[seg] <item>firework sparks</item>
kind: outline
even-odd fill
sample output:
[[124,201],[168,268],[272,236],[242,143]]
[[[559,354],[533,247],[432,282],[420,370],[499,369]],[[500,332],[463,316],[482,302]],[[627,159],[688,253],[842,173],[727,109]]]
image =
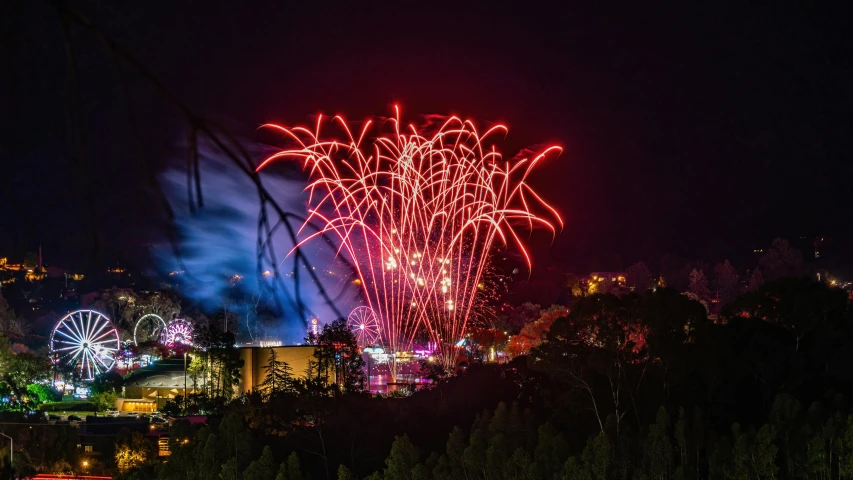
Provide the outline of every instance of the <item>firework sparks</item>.
[[497,245],[515,245],[530,264],[530,257],[516,230],[520,225],[530,229],[540,225],[554,232],[563,225],[558,213],[527,184],[528,175],[546,156],[561,151],[555,145],[534,156],[505,161],[490,139],[507,131],[504,126],[494,126],[481,135],[472,121],[451,117],[432,133],[422,133],[412,124],[403,131],[397,108],[395,117],[387,122],[392,128],[389,133],[373,132],[372,121],[366,122],[356,136],[342,117],[334,117],[331,123],[340,129],[342,140],[322,137],[323,117],[319,118],[315,130],[266,125],[283,133],[296,144],[265,159],[258,170],[279,159],[298,159],[310,173],[309,217],[305,225],[319,224],[321,229],[305,236],[303,243],[323,233],[335,233],[341,240],[341,251],[352,260],[367,304],[378,315],[383,342],[391,352],[408,351],[420,331],[441,347],[443,364],[451,368],[456,361],[455,345],[463,337],[482,294],[482,279],[489,263],[489,252]]

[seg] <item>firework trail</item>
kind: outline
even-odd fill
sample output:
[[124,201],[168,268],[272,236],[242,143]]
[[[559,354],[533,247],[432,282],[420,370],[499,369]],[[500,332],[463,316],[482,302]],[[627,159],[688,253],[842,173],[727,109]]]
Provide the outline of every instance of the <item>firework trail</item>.
[[[483,278],[490,261],[489,252],[498,245],[515,245],[530,265],[530,257],[516,229],[543,226],[555,233],[558,224],[563,226],[559,214],[526,183],[530,172],[548,155],[562,150],[554,145],[531,157],[504,161],[491,138],[508,130],[503,126],[495,126],[480,134],[472,121],[452,117],[422,134],[414,125],[401,126],[398,107],[395,117],[382,124],[390,132],[374,131],[370,120],[356,133],[340,115],[326,123],[320,116],[314,130],[266,125],[283,133],[292,145],[264,160],[258,170],[281,158],[301,161],[309,174],[309,222],[320,225],[321,231],[306,231],[302,244],[323,233],[333,233],[341,239],[341,250],[357,267],[356,275],[366,301],[379,317],[382,341],[390,352],[409,351],[416,335],[424,331],[441,349],[441,362],[451,368],[456,362],[456,343],[462,339],[484,289]],[[340,129],[340,138],[323,137],[320,132],[327,123]]]

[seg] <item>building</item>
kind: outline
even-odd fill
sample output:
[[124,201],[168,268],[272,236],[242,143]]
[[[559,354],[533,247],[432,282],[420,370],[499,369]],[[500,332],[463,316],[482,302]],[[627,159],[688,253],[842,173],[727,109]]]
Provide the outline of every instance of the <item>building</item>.
[[[116,439],[124,431],[136,432],[142,434],[147,442],[157,449],[158,456],[169,456],[168,433],[164,430],[157,430],[150,423],[148,419],[138,419],[130,417],[121,417],[117,418],[102,416],[87,416],[86,421],[81,423],[78,433],[78,441],[77,448],[82,461],[92,465],[99,465],[99,469],[103,469],[103,464],[108,463],[110,458],[114,458]],[[85,477],[65,477],[69,478],[87,478]]]
[[188,365],[189,358],[185,364],[185,358],[172,358],[160,360],[137,370],[125,377],[124,382],[124,397],[117,400],[116,409],[120,411],[153,412],[160,409],[166,400],[188,393],[193,393],[193,388],[204,387],[204,379],[196,379],[195,383],[186,374],[185,365]]
[[625,272],[591,272],[589,275],[580,279],[581,285],[588,294],[599,293],[606,293],[618,291],[626,288],[626,276]]
[[[124,398],[117,399],[116,410],[123,411],[150,412],[160,410],[166,401],[178,395],[192,394],[195,390],[205,386],[204,378],[193,379],[186,374],[185,366],[190,365],[183,357],[159,360],[133,372],[124,378]],[[235,395],[241,395],[254,390],[264,381],[272,350],[276,352],[278,361],[285,362],[290,366],[294,378],[304,378],[308,363],[314,354],[315,346],[290,346],[260,347],[254,346],[238,348],[240,357],[243,361],[240,383],[235,390]]]
[[272,350],[276,353],[277,361],[285,362],[291,367],[293,378],[304,378],[309,360],[313,358],[315,347],[310,345],[302,346],[251,347],[239,348],[240,356],[244,362],[241,372],[241,382],[236,393],[240,395],[256,389],[264,381],[266,374],[266,367],[269,363]]

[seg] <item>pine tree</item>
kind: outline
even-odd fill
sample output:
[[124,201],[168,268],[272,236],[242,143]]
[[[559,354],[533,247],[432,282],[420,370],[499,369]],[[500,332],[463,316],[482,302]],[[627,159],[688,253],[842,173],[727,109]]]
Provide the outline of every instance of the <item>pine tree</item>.
[[385,462],[386,466],[384,473],[384,480],[403,480],[412,478],[412,471],[418,461],[419,454],[417,449],[411,442],[406,434],[395,437],[390,453]]
[[658,411],[655,424],[651,425],[645,447],[644,463],[649,477],[655,479],[662,479],[669,478],[673,469],[673,449],[668,432],[670,423],[668,414],[665,408],[661,407]]
[[219,475],[220,480],[230,480],[238,478],[237,471],[237,461],[236,457],[232,457],[222,465]]
[[637,262],[626,270],[627,282],[628,286],[638,293],[642,293],[653,287],[653,278],[650,271],[644,262]]
[[221,464],[217,454],[217,436],[214,434],[210,434],[207,438],[200,455],[197,455],[199,467],[199,478],[216,478],[221,468]]
[[750,454],[752,462],[753,469],[757,478],[774,478],[778,471],[778,467],[776,464],[776,457],[778,453],[778,449],[775,444],[776,434],[775,428],[772,425],[766,424],[759,429],[755,436]]
[[586,467],[580,462],[576,456],[572,456],[567,461],[564,467],[564,472],[561,480],[592,480],[592,477]]
[[[524,480],[530,478],[530,471],[532,467],[533,461],[527,450],[522,447],[519,447],[514,450],[512,457],[507,461],[506,478],[508,480]],[[460,479],[465,477],[456,477]]]
[[735,423],[732,427],[732,434],[734,441],[734,446],[731,453],[732,463],[732,470],[730,475],[736,478],[748,478],[752,472],[751,455],[752,446],[750,437],[747,433],[743,433],[739,424]]
[[337,480],[356,480],[356,477],[354,473],[348,469],[345,465],[341,464],[338,468],[337,473]]
[[589,439],[586,447],[583,452],[582,457],[583,462],[590,473],[590,477],[596,480],[607,480],[611,474],[613,459],[613,448],[607,435],[603,432],[599,432],[597,436]]
[[454,426],[446,445],[446,452],[452,478],[463,478],[467,476],[465,473],[465,467],[463,462],[462,455],[467,445],[464,434],[458,426]]
[[705,447],[706,441],[705,420],[705,416],[701,409],[698,406],[694,407],[691,435],[692,445],[694,452],[693,456],[694,460],[693,465],[696,472],[698,473],[701,467],[700,462],[700,454]]
[[451,465],[447,455],[443,454],[438,456],[434,463],[432,470],[432,475],[435,480],[455,480],[456,477],[453,474]]
[[505,402],[501,401],[496,408],[494,414],[491,419],[489,425],[489,433],[492,435],[505,432],[507,428],[509,412],[509,410]]
[[547,422],[538,428],[538,440],[534,452],[534,465],[538,472],[540,478],[552,478],[560,469],[568,456],[569,447],[563,439],[559,432],[550,422]]
[[686,414],[684,408],[679,408],[678,418],[674,428],[673,434],[677,450],[677,455],[679,467],[681,475],[675,477],[679,478],[686,478],[687,474],[689,471],[690,457],[688,441]]
[[727,259],[725,262],[715,266],[717,293],[720,302],[723,306],[729,303],[739,294],[739,278],[736,270]]
[[468,447],[463,451],[462,460],[464,467],[468,473],[478,476],[485,476],[486,472],[486,448],[487,448],[485,435],[482,429],[478,428],[474,428],[470,436]]
[[839,473],[845,478],[849,478],[853,477],[853,422],[851,417],[842,435],[842,442],[845,447],[839,455],[838,464]]
[[277,474],[274,480],[303,480],[304,478],[301,470],[301,466],[299,458],[295,451],[288,456],[287,460],[281,463]]
[[803,274],[803,260],[801,252],[791,246],[787,240],[779,238],[775,238],[771,246],[759,261],[760,265],[767,271],[769,278],[774,279],[782,277],[796,277]]
[[488,447],[486,451],[486,478],[499,480],[504,478],[505,464],[509,454],[506,437],[503,433],[500,433],[492,435],[488,442]]
[[242,479],[246,480],[274,480],[277,465],[275,461],[271,450],[269,446],[265,446],[260,457],[252,462],[243,473]]
[[364,368],[365,364],[357,344],[356,338],[348,326],[345,319],[340,318],[324,326],[321,332],[315,338],[316,349],[314,355],[317,362],[317,369],[318,377],[327,383],[334,374],[334,383],[338,384],[342,391],[357,392],[364,388]]
[[425,465],[419,462],[412,470],[411,475],[411,480],[431,480],[431,477],[429,471]]
[[702,270],[693,269],[690,274],[689,281],[689,292],[704,300],[709,298],[710,294],[708,287],[708,282]]
[[756,267],[751,276],[749,280],[749,284],[748,289],[750,291],[758,291],[764,282],[763,276],[760,268]]
[[280,392],[291,392],[293,385],[292,369],[286,362],[277,360],[277,354],[274,348],[270,348],[270,357],[268,363],[264,368],[266,373],[264,381],[261,384],[261,386],[267,396],[273,396]]

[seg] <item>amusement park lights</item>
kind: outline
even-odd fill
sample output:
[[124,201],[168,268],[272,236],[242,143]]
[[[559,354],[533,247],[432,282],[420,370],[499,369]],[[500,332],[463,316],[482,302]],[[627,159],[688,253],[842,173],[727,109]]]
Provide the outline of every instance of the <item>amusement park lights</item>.
[[[493,246],[513,244],[530,264],[530,258],[517,231],[519,227],[542,226],[554,232],[563,224],[558,213],[527,184],[530,172],[548,156],[562,150],[554,145],[529,158],[503,159],[492,138],[507,133],[506,126],[492,126],[481,135],[472,121],[451,116],[436,126],[420,130],[413,125],[401,125],[397,108],[396,115],[376,130],[370,120],[357,132],[339,115],[327,123],[320,116],[314,129],[266,125],[284,134],[292,145],[264,160],[258,170],[279,159],[297,159],[310,174],[309,216],[302,230],[319,226],[303,238],[301,245],[320,235],[334,233],[341,241],[341,249],[357,268],[356,274],[367,305],[377,315],[382,344],[391,352],[408,351],[419,332],[426,332],[442,353],[440,361],[449,367],[455,363],[455,345],[461,340],[482,296],[482,284]],[[338,130],[339,137],[325,136],[322,131],[329,122]]]

